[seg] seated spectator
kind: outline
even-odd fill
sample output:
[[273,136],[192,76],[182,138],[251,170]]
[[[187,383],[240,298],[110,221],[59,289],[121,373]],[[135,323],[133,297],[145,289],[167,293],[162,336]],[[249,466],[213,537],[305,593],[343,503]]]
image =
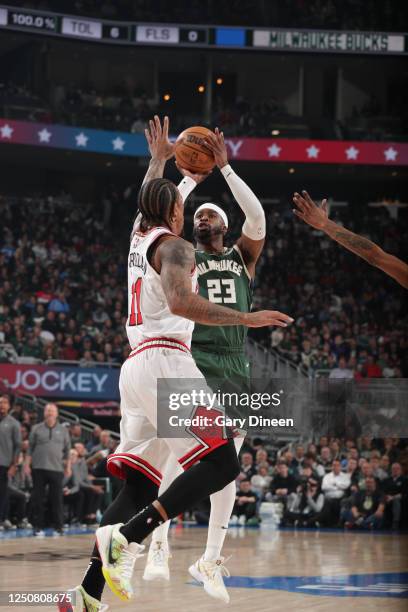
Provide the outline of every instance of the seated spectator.
[[317,462],[315,452],[309,451],[304,455],[304,464],[303,462],[304,467],[310,467],[313,473],[313,477],[320,481],[325,474],[325,470],[323,466]]
[[272,478],[269,473],[269,464],[265,462],[258,465],[257,472],[251,479],[251,488],[255,491],[259,498],[259,499],[263,499],[266,492],[269,488]]
[[385,506],[384,499],[377,486],[375,478],[371,476],[366,479],[365,490],[357,492],[353,497],[351,510],[345,511],[342,517],[345,527],[350,528],[375,529],[380,529],[383,524],[384,510]]
[[305,451],[304,446],[300,445],[298,445],[295,450],[295,454],[290,465],[291,470],[292,472],[295,476],[300,473],[302,468],[303,468],[304,462]]
[[342,355],[338,360],[338,365],[330,371],[329,378],[332,379],[336,378],[337,379],[341,378],[344,379],[353,379],[354,375],[352,370],[348,367],[346,358]]
[[250,452],[244,452],[241,456],[241,472],[238,478],[239,480],[248,479],[250,480],[256,473],[256,469],[254,465],[254,461],[253,456]]
[[330,448],[327,446],[323,446],[321,449],[320,454],[317,460],[320,465],[324,468],[325,473],[329,473],[331,471],[332,465],[332,458]]
[[97,453],[101,453],[106,456],[110,453],[112,445],[111,433],[107,430],[102,430],[100,434],[99,440],[99,444],[92,447],[89,453],[92,455]]
[[389,477],[389,475],[381,466],[381,461],[379,457],[375,456],[371,458],[370,463],[372,467],[373,471],[373,474],[376,479],[381,482]]
[[266,498],[268,501],[281,502],[286,504],[288,496],[296,490],[297,482],[295,477],[289,474],[289,469],[287,465],[284,461],[278,461],[276,468],[276,473],[273,477],[270,486],[270,492],[266,493]]
[[102,429],[99,425],[95,425],[90,438],[86,445],[86,449],[88,453],[91,453],[93,448],[98,446],[99,444],[100,446],[100,439],[102,431]]
[[71,443],[73,447],[77,442],[82,442],[82,432],[81,425],[79,424],[74,424],[70,426],[70,431]]
[[257,469],[259,465],[266,463],[269,463],[268,452],[263,448],[259,448],[256,452],[255,460]]
[[334,460],[332,464],[332,471],[325,475],[322,482],[322,490],[324,494],[326,503],[325,506],[325,520],[328,526],[332,526],[337,524],[339,517],[341,500],[350,486],[351,480],[350,475],[342,472],[341,469],[341,464],[339,460]]
[[297,486],[296,493],[291,496],[284,517],[285,524],[289,523],[295,526],[320,526],[319,522],[325,501],[324,496],[320,490],[318,481],[313,478],[309,478]]
[[236,495],[236,499],[231,520],[232,523],[237,522],[242,525],[249,523],[257,524],[257,497],[255,492],[251,488],[251,484],[249,479],[242,479],[239,485],[239,489]]
[[402,473],[402,468],[400,463],[393,463],[391,467],[391,476],[383,480],[382,485],[385,496],[386,507],[391,509],[392,525],[392,530],[397,530],[400,526],[401,514],[402,508],[406,505],[408,493],[408,480]]

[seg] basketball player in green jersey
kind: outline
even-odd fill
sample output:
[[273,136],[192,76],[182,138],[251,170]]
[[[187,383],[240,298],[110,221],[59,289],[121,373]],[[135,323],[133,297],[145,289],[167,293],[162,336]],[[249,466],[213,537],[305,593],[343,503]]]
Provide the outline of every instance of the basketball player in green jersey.
[[[223,304],[237,310],[247,312],[251,309],[252,295],[252,281],[255,275],[255,266],[263,248],[265,237],[265,215],[259,199],[229,165],[223,133],[217,129],[207,139],[206,144],[213,152],[215,160],[233,195],[246,217],[241,236],[231,248],[224,247],[224,237],[228,230],[228,218],[224,211],[214,203],[204,203],[195,211],[193,232],[196,243],[196,261],[200,294],[214,303]],[[249,385],[249,364],[245,354],[246,329],[242,326],[222,327],[212,327],[196,324],[194,329],[191,350],[197,365],[211,386],[211,380],[222,380],[231,382],[242,390],[247,390]],[[189,568],[190,574],[201,583],[208,594],[227,603],[229,596],[223,581],[223,575],[228,575],[221,552],[235,500],[236,492],[235,481],[211,496],[211,509],[206,550],[203,556]],[[169,555],[167,539],[169,522],[154,531],[144,574],[144,580],[169,579],[168,559]],[[178,187],[185,201],[194,187],[206,177],[192,174],[180,168],[184,178]],[[165,490],[182,470],[176,461],[171,461],[163,475],[161,489]],[[241,448],[244,437],[235,438],[237,453]]]

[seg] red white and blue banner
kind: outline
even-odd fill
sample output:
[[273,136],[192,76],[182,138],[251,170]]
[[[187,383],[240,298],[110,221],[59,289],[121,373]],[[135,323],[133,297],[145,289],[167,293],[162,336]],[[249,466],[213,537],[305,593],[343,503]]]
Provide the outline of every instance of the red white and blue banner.
[[69,400],[115,401],[119,401],[119,368],[91,368],[37,365],[0,364],[0,375],[1,389],[13,393],[27,393],[39,397]]
[[[315,163],[369,165],[402,166],[408,165],[408,143],[352,141],[329,140],[253,138],[226,138],[230,160],[299,163]],[[44,124],[4,119],[0,119],[0,144],[15,144],[36,146],[40,148],[55,148],[102,154],[136,157],[148,157],[148,150],[144,135],[51,124]]]

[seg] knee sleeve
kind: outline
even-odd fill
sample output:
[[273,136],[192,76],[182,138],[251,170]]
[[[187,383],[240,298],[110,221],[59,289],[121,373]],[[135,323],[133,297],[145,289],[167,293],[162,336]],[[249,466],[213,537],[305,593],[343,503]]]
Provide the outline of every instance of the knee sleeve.
[[204,462],[211,462],[217,470],[217,476],[223,487],[224,486],[237,478],[240,472],[240,466],[234,442],[231,438],[227,444],[217,448],[217,449],[210,453],[201,460]]

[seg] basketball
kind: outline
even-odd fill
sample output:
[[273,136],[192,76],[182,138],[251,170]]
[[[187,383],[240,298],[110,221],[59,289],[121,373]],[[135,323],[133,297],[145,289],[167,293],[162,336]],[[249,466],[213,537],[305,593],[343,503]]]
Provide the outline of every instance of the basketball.
[[175,149],[175,155],[177,163],[179,166],[195,174],[205,174],[211,171],[215,164],[215,160],[213,154],[204,143],[204,138],[212,132],[207,128],[199,126],[195,126],[187,129],[182,132],[177,139]]

